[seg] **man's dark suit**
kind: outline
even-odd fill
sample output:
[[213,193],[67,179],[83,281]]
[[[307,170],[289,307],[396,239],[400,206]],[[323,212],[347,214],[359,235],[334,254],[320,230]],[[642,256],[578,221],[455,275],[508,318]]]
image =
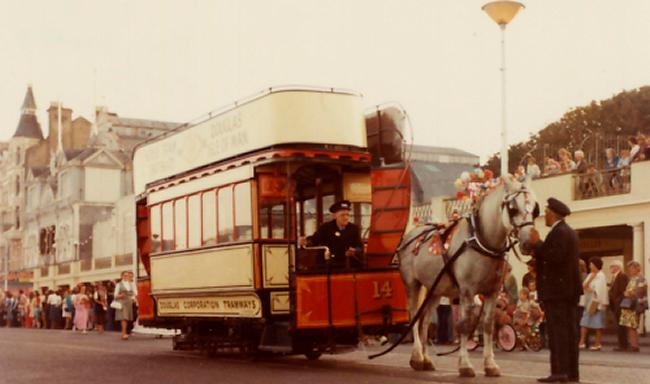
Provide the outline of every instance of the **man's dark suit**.
[[609,291],[609,307],[615,317],[617,326],[618,346],[621,349],[626,349],[628,345],[627,338],[627,328],[617,324],[621,314],[620,303],[629,280],[628,276],[621,271],[616,276]]
[[534,255],[536,259],[538,296],[543,306],[547,322],[547,333],[548,331],[552,375],[565,375],[571,379],[579,379],[578,358],[579,360],[577,306],[580,295],[583,293],[578,264],[579,256],[577,233],[567,224],[562,220],[553,227],[544,241],[535,246]]
[[[352,223],[348,223],[344,229],[338,227],[336,220],[332,221],[322,224],[316,232],[311,236],[307,238],[309,245],[324,245],[328,247],[332,255],[332,261],[335,266],[344,266],[346,257],[345,254],[350,247],[355,249],[355,256],[359,259],[363,253],[363,245],[360,234],[360,230],[358,226]],[[358,261],[351,263],[353,264],[359,263]]]

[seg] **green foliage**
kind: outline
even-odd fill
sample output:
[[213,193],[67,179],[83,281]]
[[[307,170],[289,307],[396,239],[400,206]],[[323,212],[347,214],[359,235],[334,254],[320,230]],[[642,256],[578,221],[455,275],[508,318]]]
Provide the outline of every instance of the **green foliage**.
[[[548,125],[526,141],[511,145],[509,149],[509,169],[512,173],[518,165],[525,163],[525,158],[529,153],[536,158],[539,165],[542,169],[544,156],[552,156],[557,158],[557,150],[562,147],[572,151],[581,149],[585,152],[587,160],[598,165],[602,164],[603,152],[606,147],[610,146],[616,149],[627,148],[627,138],[638,133],[650,132],[650,86],[645,86],[640,88],[628,91],[624,91],[608,99],[599,101],[593,101],[588,105],[574,108],[565,113],[559,120]],[[485,165],[499,176],[500,160],[500,155],[496,154],[487,160]]]

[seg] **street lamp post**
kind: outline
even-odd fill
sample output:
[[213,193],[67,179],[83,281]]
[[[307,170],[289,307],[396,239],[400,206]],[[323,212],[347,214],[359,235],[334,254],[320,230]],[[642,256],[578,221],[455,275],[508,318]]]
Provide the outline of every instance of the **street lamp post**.
[[506,84],[505,45],[505,32],[507,24],[514,18],[519,11],[525,7],[520,2],[506,0],[504,1],[495,1],[485,4],[482,8],[499,26],[501,30],[501,66],[500,70],[501,74],[501,150],[500,154],[501,160],[501,174],[504,178],[508,173],[508,150],[507,137],[506,104]]

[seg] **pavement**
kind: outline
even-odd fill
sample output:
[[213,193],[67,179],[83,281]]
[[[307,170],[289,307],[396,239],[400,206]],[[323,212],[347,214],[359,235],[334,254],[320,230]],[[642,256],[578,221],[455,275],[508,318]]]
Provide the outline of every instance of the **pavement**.
[[[78,332],[54,330],[10,329],[2,328],[0,332],[0,384],[16,384],[41,382],[80,383],[94,382],[151,384],[168,383],[253,383],[257,384],[290,383],[373,383],[496,383],[513,384],[536,383],[536,378],[548,375],[548,352],[496,352],[496,358],[504,375],[499,378],[485,378],[482,373],[481,348],[469,354],[478,376],[470,379],[457,377],[457,354],[435,357],[436,372],[415,372],[409,367],[410,345],[401,345],[388,355],[372,360],[367,360],[367,355],[382,350],[382,346],[361,347],[348,353],[336,355],[324,355],[317,361],[309,361],[301,356],[266,356],[253,360],[231,355],[222,355],[212,359],[195,352],[175,352],[171,350],[171,338],[158,336],[155,332],[134,335],[127,341],[120,340],[118,333],[108,332],[101,334],[93,332],[84,335]],[[602,384],[650,384],[650,348],[642,348],[641,353],[615,353],[608,347],[600,352],[581,352],[581,374],[583,383]],[[452,346],[439,346],[438,351],[447,351]]]

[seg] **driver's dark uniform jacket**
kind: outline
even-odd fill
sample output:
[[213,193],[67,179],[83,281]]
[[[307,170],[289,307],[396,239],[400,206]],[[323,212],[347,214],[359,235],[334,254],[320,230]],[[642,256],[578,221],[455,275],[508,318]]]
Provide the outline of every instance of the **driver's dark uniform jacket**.
[[[359,260],[363,253],[363,245],[360,234],[360,230],[358,226],[352,223],[348,223],[345,228],[340,229],[337,224],[335,219],[321,225],[313,235],[307,238],[307,243],[311,246],[326,246],[330,249],[333,264],[341,266],[345,264],[345,253],[350,247],[355,249],[355,257]],[[358,261],[352,263],[355,265]]]

